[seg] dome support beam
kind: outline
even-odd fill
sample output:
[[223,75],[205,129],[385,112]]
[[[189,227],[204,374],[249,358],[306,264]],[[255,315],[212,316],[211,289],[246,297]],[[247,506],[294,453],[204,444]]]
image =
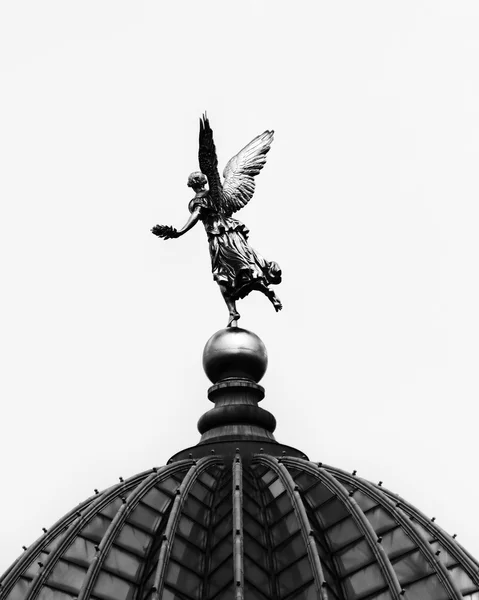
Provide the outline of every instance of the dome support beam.
[[167,567],[169,562],[173,542],[178,523],[181,516],[181,511],[191,488],[201,473],[207,468],[213,464],[222,462],[221,458],[213,457],[206,457],[201,459],[195,464],[193,464],[186,475],[177,491],[173,506],[170,513],[161,545],[154,580],[154,593],[151,598],[154,600],[159,600],[162,596]]
[[123,526],[131,512],[135,509],[141,499],[149,490],[175,473],[192,464],[192,460],[186,460],[174,465],[163,467],[149,476],[126,498],[126,502],[121,506],[105,533],[99,545],[99,550],[90,565],[84,580],[78,596],[78,600],[84,600],[88,599],[95,584],[101,569],[116,536]]
[[49,556],[43,567],[38,573],[32,582],[25,600],[35,600],[56,564],[67,550],[89,521],[113,500],[122,494],[136,487],[144,476],[144,473],[117,484],[99,495],[95,496],[93,500],[89,505],[84,513],[79,513],[77,519],[65,534],[61,542]]
[[11,590],[28,567],[41,552],[76,519],[78,519],[78,513],[91,504],[97,497],[95,496],[89,498],[72,510],[59,520],[50,528],[46,534],[39,538],[17,559],[6,573],[1,581],[1,597],[7,597]]
[[255,461],[272,469],[278,476],[283,484],[289,495],[296,515],[300,524],[300,528],[310,561],[316,587],[320,600],[328,600],[327,585],[322,567],[320,556],[305,507],[296,485],[289,472],[280,461],[284,459],[274,459],[264,455],[255,455]]
[[403,595],[401,595],[402,589],[393,567],[383,547],[378,543],[376,534],[371,524],[354,499],[350,497],[346,488],[330,474],[326,470],[301,459],[291,458],[283,458],[284,464],[300,469],[314,476],[326,486],[343,504],[351,515],[359,529],[364,536],[370,547],[373,555],[380,566],[390,591],[391,595],[394,600],[402,600]]
[[479,568],[473,557],[453,539],[434,522],[429,519],[421,512],[400,496],[383,487],[382,488],[383,492],[395,503],[399,503],[405,512],[413,517],[431,536],[436,537],[439,542],[443,545],[445,549],[462,567],[474,583],[479,587]]
[[423,534],[417,528],[413,526],[409,518],[404,515],[396,506],[394,502],[384,493],[379,493],[374,485],[368,481],[360,478],[354,477],[347,473],[338,469],[328,467],[328,471],[338,475],[341,479],[345,479],[350,483],[374,499],[378,504],[389,512],[394,519],[404,530],[411,539],[415,542],[425,558],[429,563],[436,573],[438,578],[446,590],[452,600],[462,600],[463,596],[447,568],[439,558],[434,553],[428,541]]
[[234,562],[235,600],[244,600],[244,567],[243,544],[243,520],[242,516],[243,494],[242,471],[241,455],[237,454],[233,462],[233,525],[234,529],[233,534],[234,544],[233,548]]

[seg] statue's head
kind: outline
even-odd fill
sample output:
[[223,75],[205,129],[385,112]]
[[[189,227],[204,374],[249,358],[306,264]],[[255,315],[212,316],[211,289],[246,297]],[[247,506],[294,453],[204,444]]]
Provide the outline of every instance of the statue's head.
[[197,191],[202,189],[206,186],[207,182],[207,177],[201,172],[197,171],[192,173],[189,175],[187,185]]

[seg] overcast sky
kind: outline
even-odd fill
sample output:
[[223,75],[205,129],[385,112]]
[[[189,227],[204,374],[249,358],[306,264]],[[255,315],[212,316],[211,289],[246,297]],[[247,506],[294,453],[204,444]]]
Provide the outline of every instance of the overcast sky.
[[406,497],[479,557],[477,449],[479,381],[478,180],[479,136],[479,4],[475,1],[201,1],[5,1],[0,4],[0,82],[1,314],[0,573],[55,520],[94,491],[155,465],[163,465],[173,453],[200,440],[195,421],[212,406],[205,397],[208,384],[200,363],[206,339],[227,323],[227,311],[211,274],[206,236],[201,224],[180,240],[160,241],[148,232],[155,223],[183,225],[192,193],[186,186],[187,175],[197,168],[198,117],[206,108],[214,131],[221,171],[228,159],[264,129],[275,129],[275,140],[251,202],[238,216],[251,229],[250,244],[283,267],[284,281],[277,290],[285,309],[277,315],[264,295],[253,294],[239,304],[242,326],[259,333],[269,350],[270,367],[263,381],[267,395],[263,405],[278,418],[277,440],[302,449],[312,459],[353,471]]

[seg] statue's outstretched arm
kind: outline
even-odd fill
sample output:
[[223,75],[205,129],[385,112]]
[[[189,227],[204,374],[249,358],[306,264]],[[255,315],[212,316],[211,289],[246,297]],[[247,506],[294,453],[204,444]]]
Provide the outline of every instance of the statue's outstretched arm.
[[179,237],[187,232],[195,226],[198,221],[200,217],[200,208],[197,208],[191,213],[189,218],[183,227],[178,231],[174,228],[170,226],[159,225],[155,225],[151,230],[153,234],[166,240],[167,239],[175,238]]

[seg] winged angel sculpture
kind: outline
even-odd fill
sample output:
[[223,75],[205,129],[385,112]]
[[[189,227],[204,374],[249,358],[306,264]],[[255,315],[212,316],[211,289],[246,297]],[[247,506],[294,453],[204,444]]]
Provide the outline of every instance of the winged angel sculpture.
[[235,326],[240,316],[236,308],[236,301],[244,297],[254,290],[264,293],[272,303],[277,312],[282,309],[282,304],[269,285],[281,283],[281,269],[276,262],[267,261],[248,244],[249,230],[245,225],[231,216],[247,204],[254,194],[255,186],[254,178],[264,166],[273,138],[273,131],[266,131],[255,138],[227,163],[223,173],[224,180],[222,184],[218,170],[218,163],[212,130],[205,114],[200,120],[199,147],[199,164],[201,171],[191,173],[186,184],[194,190],[195,196],[189,203],[190,217],[184,226],[179,230],[169,226],[157,225],[151,229],[152,233],[165,240],[179,237],[194,227],[199,220],[203,222],[208,238],[212,269],[214,279],[218,284],[229,311],[229,319],[228,326]]

